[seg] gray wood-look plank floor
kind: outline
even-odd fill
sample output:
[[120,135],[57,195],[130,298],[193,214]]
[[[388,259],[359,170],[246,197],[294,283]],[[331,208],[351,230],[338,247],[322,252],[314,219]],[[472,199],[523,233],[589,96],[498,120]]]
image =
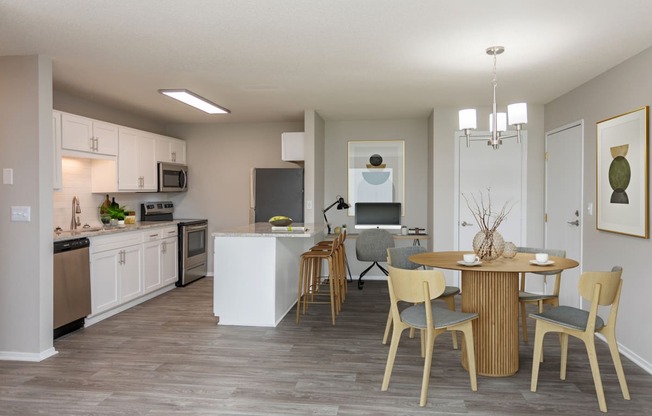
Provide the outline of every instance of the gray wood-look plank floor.
[[[545,361],[541,367],[538,392],[530,392],[532,346],[520,342],[520,370],[514,377],[500,378],[478,377],[478,392],[471,392],[467,373],[460,365],[460,351],[452,349],[450,335],[442,335],[436,340],[427,407],[419,407],[422,366],[418,338],[402,340],[388,392],[380,391],[388,347],[381,342],[388,309],[387,283],[368,281],[361,292],[350,282],[349,295],[335,326],[330,325],[329,305],[313,305],[297,326],[293,309],[277,328],[219,326],[212,312],[212,279],[205,278],[186,287],[177,289],[99,323],[56,340],[57,355],[40,363],[0,362],[0,415],[421,415],[425,414],[508,415],[556,414],[573,415],[600,415],[586,353],[582,344],[571,338],[567,381],[559,380],[559,351],[557,337],[546,338]],[[606,345],[598,341],[598,354],[609,413],[613,415],[651,415],[652,403],[652,377],[623,356],[623,362],[632,400],[623,400]]]

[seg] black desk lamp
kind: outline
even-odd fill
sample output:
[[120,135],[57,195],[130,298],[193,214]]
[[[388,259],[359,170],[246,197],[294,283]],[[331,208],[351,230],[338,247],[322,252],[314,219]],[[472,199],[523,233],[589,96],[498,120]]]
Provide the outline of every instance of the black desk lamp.
[[323,210],[323,215],[327,226],[328,234],[331,234],[331,228],[326,216],[326,212],[330,209],[337,204],[337,208],[338,210],[347,209],[350,207],[344,200],[340,195],[338,195],[336,201]]

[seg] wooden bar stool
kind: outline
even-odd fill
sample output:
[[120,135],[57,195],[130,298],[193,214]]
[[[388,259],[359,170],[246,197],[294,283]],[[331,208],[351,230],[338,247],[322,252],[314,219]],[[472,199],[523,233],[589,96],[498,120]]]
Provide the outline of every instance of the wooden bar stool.
[[[299,273],[297,307],[297,323],[299,323],[302,310],[305,315],[308,303],[330,303],[331,307],[332,324],[335,325],[335,317],[340,311],[340,288],[337,263],[338,257],[337,252],[338,252],[341,240],[336,238],[328,248],[320,246],[316,246],[301,255]],[[328,283],[329,287],[328,291],[322,290],[322,286],[321,265],[322,261],[326,261],[328,265]],[[317,296],[328,296],[330,301],[319,301]]]

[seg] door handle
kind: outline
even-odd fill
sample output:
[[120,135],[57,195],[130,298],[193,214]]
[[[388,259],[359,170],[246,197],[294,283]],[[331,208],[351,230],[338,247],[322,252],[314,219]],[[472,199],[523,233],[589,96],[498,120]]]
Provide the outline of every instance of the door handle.
[[465,221],[463,221],[460,225],[464,227],[470,227],[468,226],[472,227],[474,225],[471,223],[469,223]]
[[579,220],[574,220],[576,221],[568,221],[567,223],[570,225],[579,226]]

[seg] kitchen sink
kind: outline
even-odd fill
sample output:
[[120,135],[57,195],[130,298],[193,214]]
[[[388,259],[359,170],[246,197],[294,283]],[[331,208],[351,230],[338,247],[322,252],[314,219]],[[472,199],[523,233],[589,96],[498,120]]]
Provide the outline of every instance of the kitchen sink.
[[79,228],[75,230],[58,230],[54,232],[56,236],[68,236],[87,235],[93,233],[104,231],[104,227],[87,227],[85,228]]

